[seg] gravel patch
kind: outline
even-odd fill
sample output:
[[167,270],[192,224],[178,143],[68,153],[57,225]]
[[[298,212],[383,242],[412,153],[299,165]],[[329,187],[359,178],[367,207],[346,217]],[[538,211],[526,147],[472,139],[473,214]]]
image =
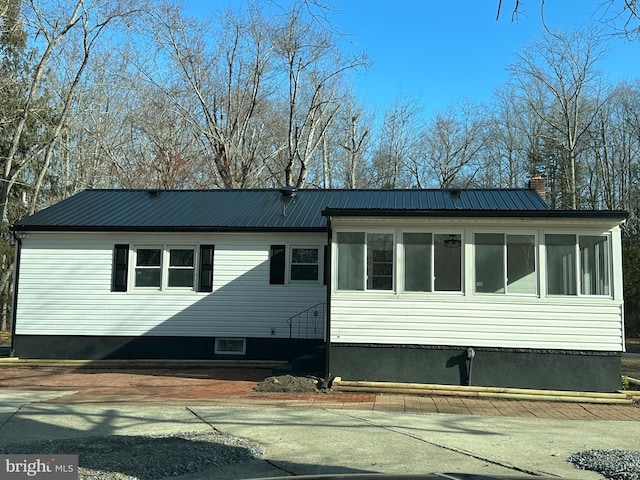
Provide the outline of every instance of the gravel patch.
[[0,448],[2,454],[79,454],[79,480],[150,480],[199,472],[222,466],[260,458],[265,452],[262,446],[222,432],[213,432],[184,432],[159,436],[152,435],[124,436],[120,435],[102,436],[20,443]]
[[620,480],[640,480],[640,451],[632,450],[622,450],[607,449],[603,450],[590,450],[572,454],[567,460],[579,469],[596,471],[609,479]]

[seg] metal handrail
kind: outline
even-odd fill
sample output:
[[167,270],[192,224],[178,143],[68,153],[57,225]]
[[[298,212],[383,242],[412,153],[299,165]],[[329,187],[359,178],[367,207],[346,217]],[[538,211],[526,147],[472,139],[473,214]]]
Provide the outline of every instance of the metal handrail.
[[287,322],[289,326],[290,338],[319,339],[324,339],[324,329],[326,314],[326,303],[319,303],[299,313],[288,318]]

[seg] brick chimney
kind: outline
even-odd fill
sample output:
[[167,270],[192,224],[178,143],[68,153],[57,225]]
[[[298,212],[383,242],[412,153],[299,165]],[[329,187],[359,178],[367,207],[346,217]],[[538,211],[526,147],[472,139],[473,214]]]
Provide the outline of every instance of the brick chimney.
[[528,188],[535,191],[542,199],[542,200],[546,201],[546,183],[544,178],[540,175],[536,175],[529,180],[528,184]]

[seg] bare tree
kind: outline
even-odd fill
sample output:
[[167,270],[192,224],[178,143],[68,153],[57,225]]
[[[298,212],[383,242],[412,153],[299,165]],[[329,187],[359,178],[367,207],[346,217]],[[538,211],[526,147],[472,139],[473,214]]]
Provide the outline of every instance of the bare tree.
[[[617,35],[622,35],[630,39],[637,39],[640,35],[640,2],[637,0],[603,0],[595,11],[589,13],[593,16],[594,20],[607,26],[610,31]],[[512,0],[511,6],[510,17],[512,21],[517,18],[521,11],[523,3],[521,0]],[[547,28],[545,20],[545,0],[540,0],[538,4],[543,24]],[[497,9],[496,20],[499,20],[502,13],[503,4],[502,0],[497,0]]]
[[[270,72],[272,49],[269,36],[269,23],[257,9],[250,8],[245,16],[229,11],[225,13],[217,30],[209,22],[186,17],[177,6],[166,2],[161,8],[152,12],[148,18],[147,30],[154,37],[156,48],[155,55],[162,59],[153,72],[149,62],[140,66],[148,80],[171,97],[184,118],[191,126],[200,144],[201,156],[210,159],[210,172],[213,185],[226,188],[251,187],[259,179],[261,168],[259,146],[263,140],[265,129],[259,117],[269,94],[269,87],[265,85],[265,77]],[[185,104],[183,95],[175,95],[176,91],[188,91],[192,100]]]
[[317,24],[313,17],[307,20],[302,14],[302,10],[308,8],[308,3],[303,1],[294,5],[286,15],[282,26],[275,31],[274,48],[282,63],[288,89],[285,121],[287,133],[286,144],[283,150],[284,176],[285,184],[301,187],[305,184],[310,160],[321,145],[327,131],[339,109],[342,95],[340,83],[347,71],[366,65],[366,58],[359,56],[344,58],[335,44],[332,31]]
[[392,108],[385,113],[377,148],[373,151],[372,160],[371,185],[380,188],[408,188],[412,183],[411,173],[407,168],[407,163],[411,152],[414,148],[420,127],[419,119],[422,108],[417,99],[404,96],[398,96]]
[[[2,182],[0,189],[0,202],[3,219],[7,217],[12,187],[19,181],[26,170],[30,168],[33,181],[29,211],[34,212],[40,203],[40,191],[58,142],[67,127],[67,121],[77,93],[77,89],[97,41],[110,25],[132,16],[139,11],[134,4],[103,0],[90,3],[80,0],[70,3],[67,9],[57,3],[49,4],[29,0],[22,3],[26,31],[33,38],[39,38],[37,56],[24,96],[24,102],[10,135],[10,146],[3,161]],[[30,153],[18,156],[22,138],[30,121],[41,121],[36,105],[45,93],[47,77],[55,67],[64,68],[67,81],[62,89],[56,92],[57,96],[50,100],[57,113],[49,124],[46,136],[41,142],[30,146]],[[78,55],[64,55],[72,51]],[[63,56],[66,61],[59,61]]]
[[557,34],[545,33],[543,37],[517,55],[517,60],[510,68],[513,78],[522,98],[526,100],[530,109],[543,121],[547,128],[548,142],[556,144],[560,149],[562,180],[567,198],[563,199],[563,206],[574,209],[578,207],[578,166],[577,161],[582,142],[603,103],[604,99],[600,73],[594,68],[604,53],[597,31],[576,31],[570,34]]
[[[414,173],[417,186],[421,188],[429,184],[438,188],[463,187],[473,186],[474,179],[480,167],[480,153],[486,142],[485,123],[478,108],[465,102],[461,102],[455,106],[436,114],[427,125],[421,136],[421,146],[419,150],[421,156],[422,168],[416,168]],[[419,161],[413,161],[413,165],[420,165]]]
[[346,116],[350,117],[344,125],[344,137],[340,145],[347,152],[347,157],[344,163],[344,187],[352,189],[358,187],[358,183],[364,163],[364,154],[368,145],[370,129],[362,125],[362,111],[353,111],[350,107]]

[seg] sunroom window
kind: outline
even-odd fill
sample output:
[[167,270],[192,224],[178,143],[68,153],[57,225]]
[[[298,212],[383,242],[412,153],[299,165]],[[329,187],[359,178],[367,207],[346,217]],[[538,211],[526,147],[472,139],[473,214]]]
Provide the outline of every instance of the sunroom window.
[[367,289],[374,290],[393,290],[393,280],[394,266],[393,257],[394,247],[392,234],[367,234]]
[[431,259],[433,242],[431,233],[403,233],[404,259],[404,270],[405,274],[404,287],[406,291],[423,292],[432,292],[432,263]]
[[610,295],[610,281],[609,238],[603,235],[546,234],[545,238],[547,263],[547,293],[551,295],[583,295]]
[[462,243],[460,234],[405,233],[403,235],[404,259],[404,290],[411,292],[461,291],[462,279],[461,269],[462,261]]
[[340,290],[364,290],[364,263],[365,241],[365,234],[361,232],[337,232],[337,261],[338,265],[337,272],[337,288]]
[[439,292],[458,292],[462,291],[462,239],[460,234],[434,234],[434,251],[433,255],[434,275],[434,291]]
[[580,262],[580,290],[582,295],[610,295],[609,260],[609,256],[608,237],[602,236],[579,236]]
[[536,294],[537,288],[535,245],[535,235],[509,235],[501,233],[475,233],[475,292],[482,293]]
[[387,233],[337,232],[337,289],[342,290],[364,290],[366,285],[366,290],[394,290],[394,239],[393,234]]

